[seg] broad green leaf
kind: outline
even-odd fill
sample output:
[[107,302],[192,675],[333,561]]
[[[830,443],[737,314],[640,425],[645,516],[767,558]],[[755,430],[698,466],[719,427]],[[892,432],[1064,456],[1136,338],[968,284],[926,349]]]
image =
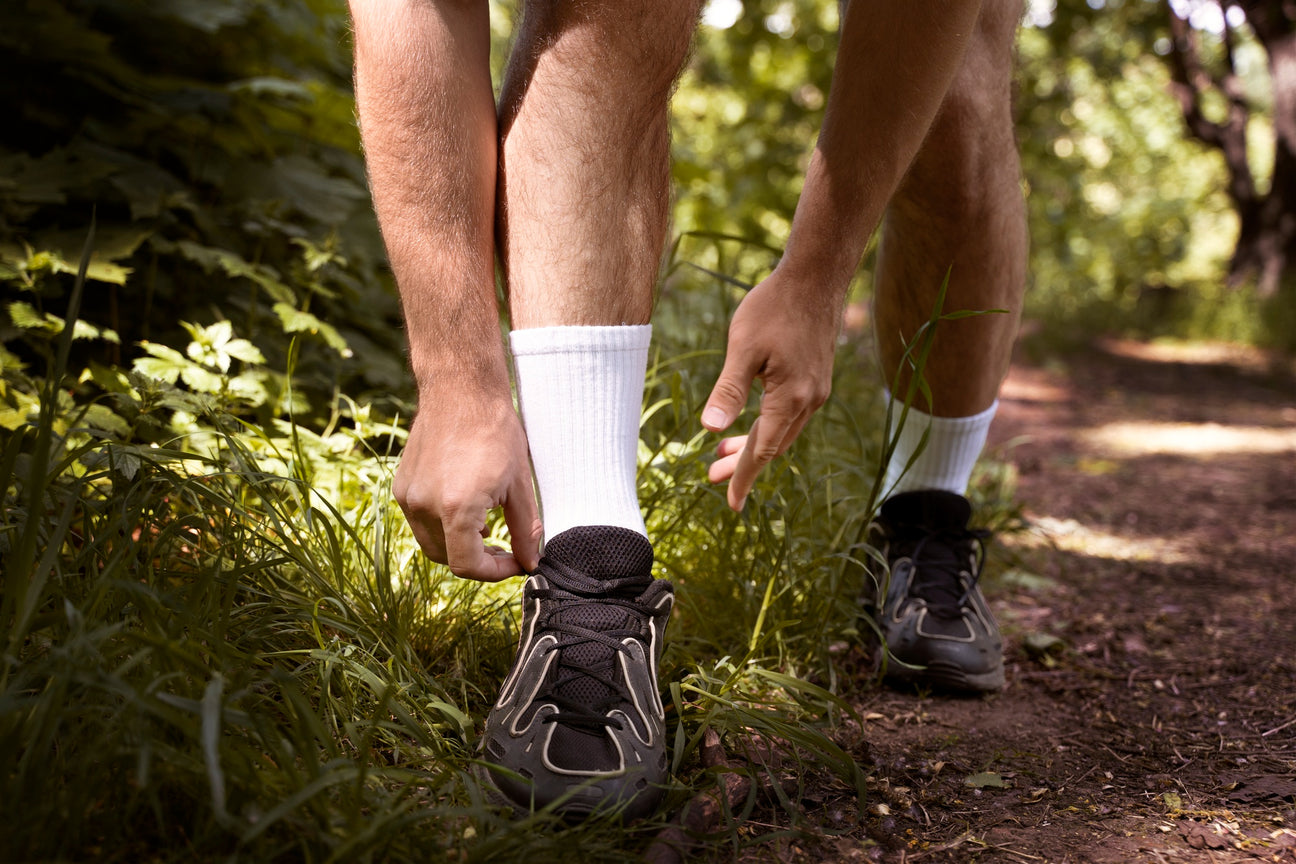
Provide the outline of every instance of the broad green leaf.
[[40,411],[40,400],[37,396],[12,388],[6,388],[0,380],[0,427],[11,431],[20,428],[33,420]]
[[244,181],[249,186],[248,194],[268,199],[281,200],[303,214],[327,226],[342,224],[367,196],[364,189],[351,180],[331,174],[324,165],[303,155],[293,155],[276,160],[270,167],[248,166],[248,173]]
[[133,389],[128,375],[117,366],[107,366],[92,362],[82,377],[83,382],[87,377],[105,392],[117,394],[129,394]]
[[142,162],[112,176],[109,181],[126,199],[130,209],[131,219],[135,221],[154,219],[165,210],[173,207],[182,208],[191,206],[188,194],[183,184],[171,174],[158,166]]
[[[40,313],[30,304],[24,301],[12,301],[9,305],[8,310],[11,320],[16,327],[25,330],[35,330],[54,335],[62,332],[65,324],[63,319],[50,313]],[[115,343],[120,343],[119,335],[111,329],[98,327],[83,320],[76,320],[73,330],[73,339],[102,339]]]
[[22,371],[26,366],[19,357],[11,352],[2,344],[0,344],[0,371],[7,370]]
[[346,266],[346,260],[335,252],[331,243],[323,247],[318,246],[303,238],[294,238],[292,242],[301,248],[303,261],[308,273],[315,273],[324,266],[331,263],[335,263],[341,266]]
[[320,335],[328,345],[344,357],[351,357],[352,353],[345,340],[333,326],[321,320],[311,313],[297,309],[286,303],[276,303],[273,308],[281,321],[284,331],[288,333],[305,332]]
[[153,342],[145,341],[140,343],[140,347],[152,356],[182,366],[186,364],[185,358],[176,350],[166,345]]
[[86,274],[88,279],[118,285],[125,285],[128,277],[133,272],[132,268],[125,267],[108,261],[98,260],[97,256],[92,255]]
[[24,301],[12,301],[7,308],[11,322],[17,327],[23,330],[37,330],[52,334],[56,334],[62,330],[62,322],[51,315],[37,311],[31,304]]
[[103,404],[91,404],[86,411],[81,422],[87,427],[109,433],[120,439],[128,437],[130,433],[130,425],[119,415]]
[[[101,339],[116,344],[120,344],[120,337],[115,331],[109,328],[102,328],[94,325],[84,320],[79,319],[74,323],[73,334],[73,339]],[[62,319],[58,319],[61,331],[63,324]]]
[[171,384],[176,383],[181,372],[193,364],[177,351],[160,343],[144,342],[139,344],[150,356],[135,359],[133,369],[137,372],[152,378]]
[[110,444],[105,450],[110,465],[128,480],[134,479],[142,463],[137,451],[134,447]]
[[265,403],[270,396],[262,376],[255,372],[245,372],[230,379],[228,383],[229,391],[233,396],[253,406],[259,406]]
[[224,379],[219,375],[211,372],[197,364],[189,363],[179,372],[182,381],[192,389],[200,393],[217,393],[221,391]]
[[170,361],[153,357],[145,357],[135,359],[132,367],[136,372],[157,380],[170,384],[176,384],[181,370],[186,367]]
[[260,349],[245,338],[232,339],[223,345],[223,351],[230,356],[247,363],[258,364],[264,364],[266,360]]
[[[208,272],[222,271],[232,277],[249,279],[267,291],[271,298],[279,302],[292,302],[295,298],[292,290],[279,279],[277,273],[264,265],[255,265],[230,250],[205,246],[185,239],[174,245],[185,257],[201,266]],[[164,244],[165,249],[170,244]]]
[[4,196],[20,202],[46,204],[63,204],[66,200],[65,190],[81,189],[113,173],[117,167],[110,162],[86,152],[84,148],[70,147],[58,147],[37,158],[21,153],[13,154],[0,161],[0,172],[11,182]]

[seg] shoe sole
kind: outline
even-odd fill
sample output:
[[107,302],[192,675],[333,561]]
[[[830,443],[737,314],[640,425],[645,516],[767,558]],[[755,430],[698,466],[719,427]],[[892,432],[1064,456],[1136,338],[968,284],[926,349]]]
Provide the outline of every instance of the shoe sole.
[[[578,823],[594,817],[604,816],[611,811],[618,811],[621,818],[626,822],[652,815],[658,808],[666,790],[660,788],[655,794],[646,795],[642,792],[625,801],[582,802],[577,798],[560,801],[552,811],[569,823]],[[495,783],[490,765],[478,763],[472,766],[472,773],[488,802],[506,811],[514,821],[521,821],[530,817],[537,811],[533,804],[521,804],[512,798]]]
[[952,662],[936,660],[922,668],[907,668],[896,665],[889,669],[884,677],[888,683],[915,686],[923,686],[969,694],[981,694],[999,691],[1005,686],[1004,668],[1000,666],[985,673],[970,673]]

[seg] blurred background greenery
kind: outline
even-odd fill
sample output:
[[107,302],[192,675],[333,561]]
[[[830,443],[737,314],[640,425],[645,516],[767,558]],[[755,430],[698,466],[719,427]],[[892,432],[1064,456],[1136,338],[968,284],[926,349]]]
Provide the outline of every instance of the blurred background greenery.
[[[470,777],[476,727],[513,652],[516,587],[463,584],[419,556],[390,498],[390,474],[413,406],[397,301],[367,197],[351,94],[347,21],[343,0],[8,0],[0,5],[0,481],[4,491],[0,612],[0,859],[570,859],[573,837],[587,859],[617,861],[659,827],[510,825],[484,805]],[[671,709],[674,807],[710,780],[695,755],[703,731],[778,738],[858,805],[864,771],[839,745],[844,695],[873,685],[855,605],[871,550],[861,540],[882,445],[877,383],[852,372],[870,353],[859,332],[843,340],[834,397],[759,488],[751,514],[734,516],[703,477],[711,443],[695,418],[720,365],[726,321],[742,292],[777,261],[830,84],[838,10],[834,0],[712,0],[674,102],[675,235],[662,285],[640,455],[645,512],[658,543],[659,570],[682,588],[663,676]],[[1294,348],[1295,94],[1274,90],[1271,68],[1293,62],[1292,13],[1279,2],[1033,0],[1020,35],[1017,110],[1032,239],[1029,320],[1038,340],[1061,346],[1101,333],[1238,340]],[[987,465],[973,490],[984,522],[1012,521],[1012,472]],[[505,56],[516,5],[491,4],[497,60]],[[735,849],[764,835],[731,821],[725,841]],[[866,304],[872,260],[865,257],[853,302]]]
[[[349,87],[349,51],[344,4],[330,0],[179,0],[150,4],[113,0],[12,0],[0,12],[0,92],[7,118],[0,130],[0,281],[7,293],[4,344],[42,339],[60,312],[92,210],[100,225],[83,318],[100,335],[78,346],[91,359],[128,366],[141,340],[183,346],[188,337],[177,322],[225,319],[262,349],[272,369],[283,370],[285,334],[304,334],[295,373],[311,385],[295,395],[308,401],[341,386],[350,395],[394,399],[409,393],[400,350],[399,314],[367,200]],[[1193,0],[1032,0],[1020,38],[1017,109],[1032,240],[1029,318],[1046,323],[1057,337],[1114,329],[1154,335],[1227,338],[1291,346],[1293,212],[1291,123],[1274,124],[1271,62],[1288,62],[1290,35],[1268,50],[1240,6]],[[713,234],[730,235],[773,250],[781,249],[830,83],[838,8],[832,0],[714,0],[674,102],[677,258],[711,268],[721,263]],[[1242,219],[1284,227],[1266,261],[1231,269]],[[1244,165],[1229,165],[1224,150],[1191,134],[1178,96],[1196,95],[1197,131],[1242,125]],[[730,247],[724,263],[746,282],[759,277],[773,258]],[[283,398],[283,382],[264,375],[244,395],[265,404]],[[497,3],[491,16],[501,59],[516,9]],[[1174,39],[1171,8],[1191,18],[1193,39]],[[1176,93],[1175,77],[1186,51],[1194,71]],[[1239,193],[1238,170],[1249,171],[1251,201]],[[859,297],[866,297],[871,260],[861,267]]]

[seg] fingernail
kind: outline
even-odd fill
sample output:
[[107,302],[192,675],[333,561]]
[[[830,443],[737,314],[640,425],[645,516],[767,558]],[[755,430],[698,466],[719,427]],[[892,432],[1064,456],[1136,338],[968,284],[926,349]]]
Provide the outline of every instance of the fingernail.
[[702,423],[709,428],[722,428],[728,425],[728,420],[726,414],[721,408],[714,406],[710,406],[705,409],[702,415]]
[[738,503],[737,511],[740,512],[744,510],[747,499],[747,496],[744,496]]

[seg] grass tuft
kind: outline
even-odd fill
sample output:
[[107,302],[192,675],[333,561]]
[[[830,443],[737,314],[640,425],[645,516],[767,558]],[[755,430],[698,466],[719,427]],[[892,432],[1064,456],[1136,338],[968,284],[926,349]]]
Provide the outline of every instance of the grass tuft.
[[[0,856],[5,859],[403,861],[498,861],[624,860],[627,850],[643,849],[675,810],[717,780],[698,755],[705,734],[714,730],[755,790],[711,840],[738,850],[780,835],[744,825],[757,807],[782,810],[784,825],[805,826],[801,800],[812,784],[863,804],[866,777],[838,734],[852,715],[848,696],[872,685],[843,663],[841,645],[859,643],[858,599],[872,560],[863,534],[876,500],[881,457],[879,394],[859,368],[859,346],[844,343],[833,397],[790,453],[762,476],[744,514],[734,514],[704,477],[714,442],[696,419],[721,365],[724,329],[741,290],[768,251],[713,256],[734,278],[719,282],[698,268],[674,268],[662,291],[658,346],[647,388],[640,451],[644,510],[657,547],[658,573],[675,581],[679,601],[662,667],[675,780],[662,815],[628,826],[604,819],[573,826],[545,812],[515,823],[488,804],[473,779],[477,733],[516,650],[519,582],[487,585],[459,580],[421,556],[390,496],[390,482],[401,430],[365,420],[313,430],[281,418],[254,425],[219,401],[201,400],[137,376],[120,385],[145,412],[180,404],[163,441],[107,431],[88,402],[68,398],[67,351],[52,351],[38,415],[0,436],[3,657],[0,661],[0,795],[9,805],[0,816]],[[368,417],[353,404],[334,416]],[[731,238],[692,238],[723,247]]]

